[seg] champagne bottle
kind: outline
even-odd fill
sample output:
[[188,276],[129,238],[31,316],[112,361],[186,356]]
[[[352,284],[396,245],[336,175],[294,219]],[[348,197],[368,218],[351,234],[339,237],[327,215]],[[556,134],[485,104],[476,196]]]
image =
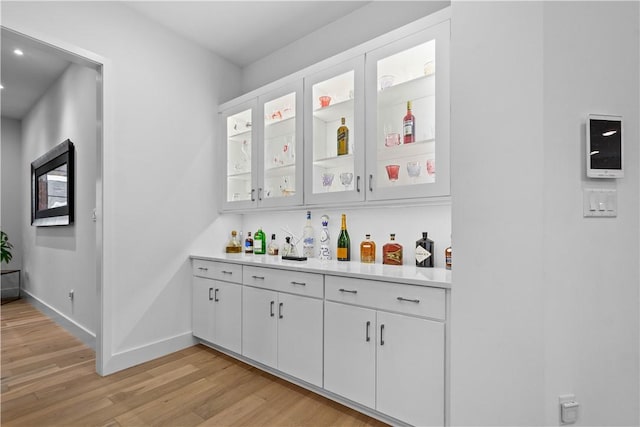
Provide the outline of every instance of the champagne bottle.
[[337,249],[337,261],[350,261],[350,239],[347,231],[346,222],[346,215],[342,213],[342,218],[341,231],[338,238]]
[[266,246],[265,235],[261,228],[259,228],[254,235],[254,254],[263,254],[263,256],[266,252]]
[[337,156],[344,155],[348,154],[349,135],[349,131],[345,123],[345,117],[341,117],[341,125],[337,131]]
[[362,263],[375,263],[375,257],[376,247],[375,242],[370,239],[370,234],[365,234],[365,240],[361,242],[360,247],[360,258]]
[[251,232],[249,231],[245,240],[244,245],[244,250],[245,254],[253,254],[253,243],[254,245],[253,239],[251,236]]
[[426,232],[422,232],[422,239],[416,241],[416,249],[415,254],[416,262],[416,266],[421,267],[434,267],[434,261],[433,257],[434,249],[434,242],[426,236],[429,234]]
[[407,101],[407,112],[403,120],[403,126],[404,144],[415,142],[415,118],[412,113],[411,108],[411,101]]
[[319,260],[331,260],[330,238],[330,234],[328,228],[328,224],[329,218],[326,214],[321,217],[322,228],[320,233],[320,237]]
[[394,265],[403,265],[403,248],[400,244],[395,241],[395,235],[393,232],[390,236],[390,242],[386,243],[383,247],[383,264]]
[[307,210],[306,223],[303,229],[303,256],[310,258],[314,257],[315,234],[311,221],[311,212]]

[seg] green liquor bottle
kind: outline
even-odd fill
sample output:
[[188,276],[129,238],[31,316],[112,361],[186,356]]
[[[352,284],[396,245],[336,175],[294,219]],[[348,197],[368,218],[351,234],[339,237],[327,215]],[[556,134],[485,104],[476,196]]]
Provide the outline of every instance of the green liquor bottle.
[[261,228],[259,228],[254,235],[254,249],[253,253],[256,254],[265,254],[266,252],[266,242],[265,235]]

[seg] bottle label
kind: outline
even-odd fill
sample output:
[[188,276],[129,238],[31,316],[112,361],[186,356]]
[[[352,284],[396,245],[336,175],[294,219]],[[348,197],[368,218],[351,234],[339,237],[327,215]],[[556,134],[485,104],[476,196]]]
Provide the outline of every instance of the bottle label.
[[395,251],[390,251],[384,254],[384,258],[383,263],[386,264],[397,265],[401,265],[403,264],[402,257],[402,249],[399,249]]
[[413,120],[408,119],[410,120],[404,120],[404,128],[403,126],[405,136],[412,135],[413,133]]
[[330,260],[331,258],[331,254],[329,246],[321,245],[319,255],[319,259],[324,260]]
[[418,246],[417,245],[415,254],[416,260],[419,264],[420,263],[429,258],[432,254],[423,247],[422,246]]
[[262,253],[262,240],[260,239],[254,239],[254,252],[258,253]]
[[343,248],[339,247],[337,249],[337,258],[340,259],[345,259],[348,257],[348,253],[347,248]]

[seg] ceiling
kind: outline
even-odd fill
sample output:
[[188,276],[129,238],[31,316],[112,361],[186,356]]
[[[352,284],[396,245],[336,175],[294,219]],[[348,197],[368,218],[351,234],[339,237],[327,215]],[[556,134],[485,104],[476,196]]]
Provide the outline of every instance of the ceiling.
[[[149,19],[241,67],[245,66],[340,18],[368,4],[368,1],[127,1],[122,3]],[[1,38],[2,52],[0,74],[4,88],[1,93],[1,115],[20,120],[44,93],[60,76],[71,63],[52,48],[22,37],[3,29]],[[12,51],[19,46],[25,53],[18,58]]]

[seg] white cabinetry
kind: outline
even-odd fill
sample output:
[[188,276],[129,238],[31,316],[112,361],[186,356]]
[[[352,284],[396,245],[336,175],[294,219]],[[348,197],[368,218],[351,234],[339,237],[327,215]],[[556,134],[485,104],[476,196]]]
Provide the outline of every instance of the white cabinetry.
[[242,307],[243,328],[242,341],[244,356],[320,387],[322,383],[323,287],[322,275],[306,273],[294,273],[282,270],[244,266],[244,291]]
[[445,337],[444,322],[437,320],[445,315],[445,294],[442,290],[374,281],[331,276],[326,276],[326,298],[325,309],[325,370],[324,383],[326,389],[361,404],[413,425],[444,425]]
[[[238,266],[221,263],[201,261],[194,261],[192,292],[192,327],[193,335],[197,337],[237,353],[241,352],[241,314],[242,287],[240,283],[235,283],[214,279],[220,276],[232,281],[234,272],[239,273]],[[240,275],[236,274],[237,280],[241,281]]]

